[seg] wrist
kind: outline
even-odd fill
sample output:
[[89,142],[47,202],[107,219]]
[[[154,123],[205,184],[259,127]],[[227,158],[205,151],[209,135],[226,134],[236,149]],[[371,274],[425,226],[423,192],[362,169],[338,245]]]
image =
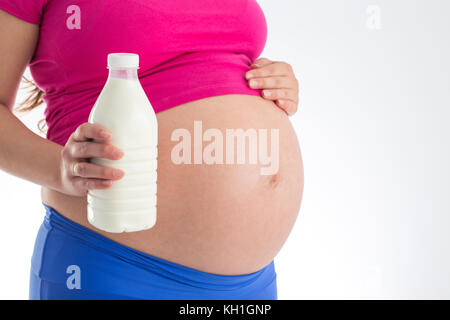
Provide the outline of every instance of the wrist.
[[61,150],[63,149],[59,149],[56,153],[52,167],[51,174],[51,176],[48,187],[55,190],[60,192],[63,190],[62,177],[62,161]]

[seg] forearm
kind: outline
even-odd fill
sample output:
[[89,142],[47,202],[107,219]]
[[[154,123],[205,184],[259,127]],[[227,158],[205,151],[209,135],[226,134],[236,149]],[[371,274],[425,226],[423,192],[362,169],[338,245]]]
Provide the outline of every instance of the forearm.
[[15,116],[5,106],[0,104],[0,169],[15,176],[46,187],[57,190],[61,189],[60,182],[60,154],[63,147],[53,142],[47,140],[34,133],[30,130]]

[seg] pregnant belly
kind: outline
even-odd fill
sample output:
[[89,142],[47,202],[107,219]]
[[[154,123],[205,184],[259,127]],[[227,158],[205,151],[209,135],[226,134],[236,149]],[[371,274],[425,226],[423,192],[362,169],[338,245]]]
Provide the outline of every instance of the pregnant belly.
[[[274,103],[255,96],[241,95],[225,95],[197,100],[157,114],[159,127],[158,186],[158,215],[156,225],[151,229],[133,233],[113,234],[97,230],[86,221],[86,198],[68,196],[47,188],[42,189],[43,202],[51,206],[70,219],[127,246],[167,260],[210,273],[232,275],[255,272],[269,263],[279,251],[286,240],[295,222],[300,206],[303,188],[303,170],[300,150],[295,133],[287,117]],[[234,134],[240,134],[236,129],[242,129],[244,139],[236,138]]]

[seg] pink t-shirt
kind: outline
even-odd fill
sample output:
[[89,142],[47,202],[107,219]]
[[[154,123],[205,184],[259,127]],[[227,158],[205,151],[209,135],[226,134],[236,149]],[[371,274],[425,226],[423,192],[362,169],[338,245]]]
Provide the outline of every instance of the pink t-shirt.
[[184,103],[207,97],[225,94],[239,94],[260,95],[261,91],[249,88],[244,76],[250,65],[261,53],[265,45],[267,36],[267,26],[264,14],[255,0],[58,0],[0,0],[0,9],[30,23],[41,25],[38,47],[29,65],[34,81],[45,93],[46,108],[45,115],[48,128],[47,138],[64,146],[71,133],[81,124],[87,121],[90,112],[107,79],[108,73],[106,68],[107,54],[117,52],[136,53],[140,55],[139,79],[156,113]]

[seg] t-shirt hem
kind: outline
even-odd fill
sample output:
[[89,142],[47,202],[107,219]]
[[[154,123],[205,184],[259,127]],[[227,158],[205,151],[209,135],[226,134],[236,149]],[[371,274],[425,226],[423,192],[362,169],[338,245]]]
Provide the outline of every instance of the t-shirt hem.
[[[151,99],[151,103],[155,113],[158,113],[170,109],[175,108],[180,105],[190,102],[196,101],[205,98],[224,95],[237,94],[261,96],[261,90],[243,86],[244,85],[212,85],[210,86],[203,86],[174,95],[169,96],[159,100]],[[68,138],[72,132],[66,135],[66,131],[61,131],[53,132],[55,123],[51,126],[49,126],[46,137],[49,140],[64,146]]]
[[223,85],[213,85],[211,86],[203,86],[192,90],[186,91],[180,94],[170,96],[159,100],[155,100],[151,101],[156,113],[164,111],[168,109],[174,108],[180,105],[190,102],[196,101],[201,99],[206,98],[223,95],[236,94],[240,94],[257,96],[261,96],[261,90],[244,87],[241,85],[235,85],[231,86]]

